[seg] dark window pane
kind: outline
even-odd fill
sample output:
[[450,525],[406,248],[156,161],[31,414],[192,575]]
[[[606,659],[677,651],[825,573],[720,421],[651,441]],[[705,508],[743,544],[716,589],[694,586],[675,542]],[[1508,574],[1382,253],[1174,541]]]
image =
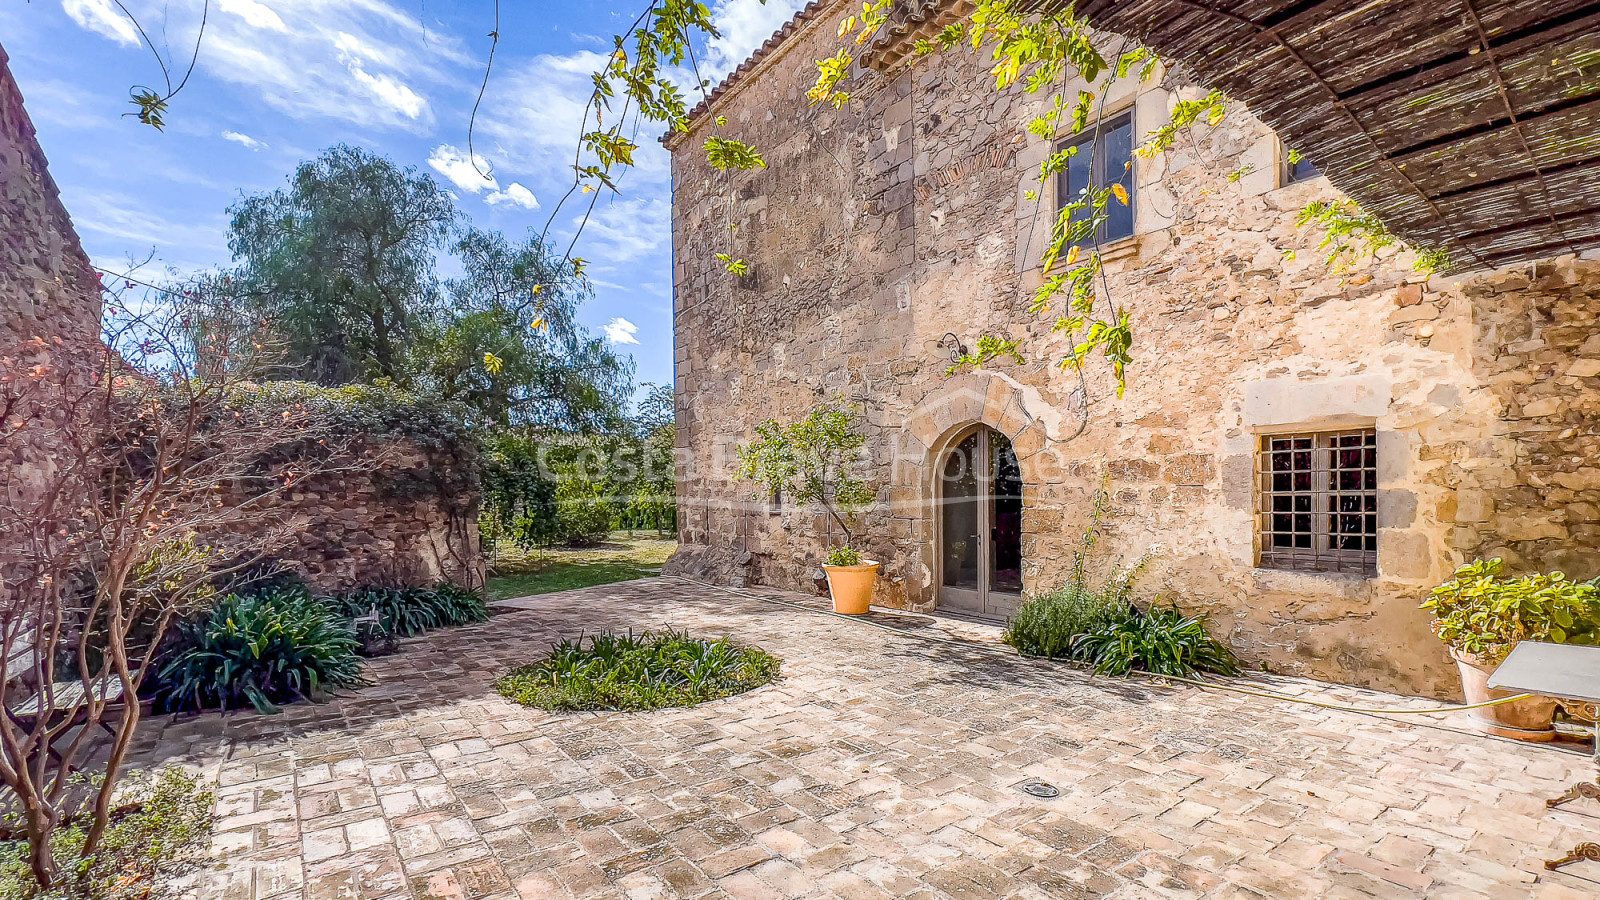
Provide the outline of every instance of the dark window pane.
[[1134,232],[1134,220],[1133,129],[1131,117],[1124,117],[1105,132],[1103,141],[1104,163],[1101,172],[1104,184],[1108,185],[1121,183],[1130,201],[1126,206],[1113,197],[1107,205],[1108,220],[1105,226],[1104,240],[1116,240],[1132,236]]
[[[1133,235],[1135,182],[1133,166],[1134,126],[1130,112],[1101,123],[1098,135],[1086,134],[1075,141],[1061,145],[1062,150],[1076,146],[1076,151],[1057,178],[1057,202],[1059,208],[1080,200],[1090,203],[1093,198],[1082,196],[1086,188],[1097,189],[1120,183],[1128,195],[1129,203],[1125,205],[1112,196],[1104,211],[1106,218],[1099,227],[1097,239],[1104,243],[1129,237]],[[1095,214],[1089,207],[1074,214],[1073,220],[1087,219]],[[1092,245],[1095,241],[1085,238],[1079,245]]]
[[1320,174],[1316,167],[1309,162],[1304,156],[1299,156],[1298,161],[1289,161],[1290,154],[1285,153],[1285,162],[1284,184],[1291,184],[1316,177]]

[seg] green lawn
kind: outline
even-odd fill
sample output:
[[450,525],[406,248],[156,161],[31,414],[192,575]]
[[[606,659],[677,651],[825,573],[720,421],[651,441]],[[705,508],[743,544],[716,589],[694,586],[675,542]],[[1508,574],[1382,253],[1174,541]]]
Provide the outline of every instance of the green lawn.
[[607,542],[593,547],[545,549],[524,553],[513,548],[498,548],[491,559],[488,591],[491,599],[506,599],[625,581],[658,574],[661,566],[676,548],[676,541],[629,537],[626,532],[617,532]]

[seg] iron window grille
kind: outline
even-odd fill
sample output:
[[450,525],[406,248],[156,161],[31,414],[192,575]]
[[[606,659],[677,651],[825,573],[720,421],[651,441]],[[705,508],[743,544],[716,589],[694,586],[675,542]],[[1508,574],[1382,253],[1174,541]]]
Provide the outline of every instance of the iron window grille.
[[[1099,225],[1097,239],[1103,244],[1133,236],[1136,189],[1134,170],[1134,124],[1131,110],[1101,122],[1097,131],[1061,144],[1058,150],[1077,149],[1056,177],[1057,208],[1061,209],[1079,199],[1085,188],[1101,189],[1120,182],[1128,199],[1127,205],[1113,197],[1108,200],[1105,210],[1106,219]],[[1073,219],[1087,218],[1095,214],[1091,208],[1074,212]],[[1079,244],[1090,245],[1093,241],[1086,239]]]
[[1376,433],[1373,428],[1326,432],[1267,435],[1260,438],[1259,566],[1310,572],[1338,572],[1371,576],[1377,574],[1377,508]]

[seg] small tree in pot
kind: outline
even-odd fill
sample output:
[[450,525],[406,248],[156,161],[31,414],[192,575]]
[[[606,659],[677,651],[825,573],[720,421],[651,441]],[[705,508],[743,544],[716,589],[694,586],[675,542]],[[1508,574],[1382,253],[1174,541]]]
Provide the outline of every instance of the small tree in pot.
[[876,499],[872,488],[852,471],[851,464],[865,443],[865,438],[856,428],[851,412],[833,404],[813,409],[803,420],[785,424],[771,419],[756,427],[756,439],[738,448],[741,478],[760,482],[768,494],[782,494],[802,505],[817,503],[845,535],[844,545],[831,548],[824,566],[836,611],[848,614],[867,613],[879,562],[860,558],[853,524],[861,511]]
[[[1433,631],[1448,645],[1462,679],[1464,693],[1469,703],[1482,703],[1512,695],[1488,688],[1488,676],[1521,640],[1594,645],[1600,642],[1600,591],[1593,582],[1572,582],[1561,572],[1504,578],[1502,559],[1474,560],[1456,570],[1451,580],[1434,588],[1421,607],[1434,615]],[[1491,733],[1531,741],[1548,741],[1556,737],[1551,721],[1558,702],[1551,698],[1533,697],[1472,711]]]

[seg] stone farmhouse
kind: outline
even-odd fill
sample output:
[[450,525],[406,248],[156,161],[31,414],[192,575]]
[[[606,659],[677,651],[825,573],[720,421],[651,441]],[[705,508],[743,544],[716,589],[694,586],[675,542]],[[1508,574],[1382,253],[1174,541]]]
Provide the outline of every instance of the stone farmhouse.
[[[1589,251],[1522,264],[1423,277],[1402,248],[1330,268],[1317,230],[1295,226],[1299,210],[1342,195],[1247,110],[1234,110],[1218,128],[1194,127],[1174,151],[1143,160],[1131,154],[1178,99],[1205,93],[1179,70],[1123,80],[1106,98],[1094,155],[1103,172],[1077,165],[1041,189],[1037,167],[1054,146],[1025,129],[1054,93],[995,92],[987,58],[959,50],[911,60],[912,28],[875,43],[844,110],[809,106],[805,96],[853,4],[814,1],[723,82],[695,113],[690,131],[664,140],[672,155],[681,550],[667,569],[716,580],[810,590],[822,555],[840,536],[817,512],[761,497],[736,477],[735,448],[765,419],[795,420],[819,403],[839,398],[863,412],[878,503],[863,517],[864,549],[884,564],[875,603],[1004,618],[1024,596],[1063,583],[1098,486],[1110,492],[1104,559],[1151,557],[1142,586],[1197,612],[1249,662],[1281,671],[1417,694],[1453,694],[1457,678],[1418,601],[1464,560],[1501,555],[1517,570],[1559,568],[1580,579],[1600,575],[1600,253]],[[1103,227],[1108,289],[1131,309],[1136,338],[1124,396],[1118,398],[1104,362],[1078,376],[1055,365],[1069,345],[1048,316],[1028,312],[1055,207],[1091,176],[1125,183],[1132,201]],[[952,347],[973,346],[983,334],[1022,339],[1026,359],[948,376]],[[719,173],[702,148],[713,132],[758,145],[769,168]],[[716,254],[747,260],[748,273],[731,275]]]

